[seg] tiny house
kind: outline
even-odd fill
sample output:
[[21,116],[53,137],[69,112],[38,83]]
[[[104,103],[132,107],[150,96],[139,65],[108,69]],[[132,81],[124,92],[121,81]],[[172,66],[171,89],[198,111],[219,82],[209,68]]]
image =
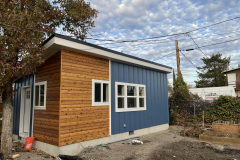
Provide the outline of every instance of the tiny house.
[[22,77],[15,82],[14,104],[14,118],[13,133],[15,138],[22,137],[33,136],[35,139],[34,147],[54,155],[63,154],[73,155],[79,153],[83,147],[116,141],[141,135],[151,133],[168,129],[169,125],[167,75],[172,71],[171,67],[166,66],[146,60],[105,48],[58,34],[54,34],[44,42],[45,51],[44,56],[45,61],[41,66],[37,67],[35,73],[26,77]]

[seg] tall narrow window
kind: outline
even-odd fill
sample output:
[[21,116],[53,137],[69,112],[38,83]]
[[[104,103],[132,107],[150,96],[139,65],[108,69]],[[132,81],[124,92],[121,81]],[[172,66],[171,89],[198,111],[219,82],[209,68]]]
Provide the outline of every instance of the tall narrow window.
[[34,103],[35,109],[46,109],[46,88],[47,82],[45,81],[43,82],[35,83],[34,92],[35,92],[34,97]]
[[108,105],[109,103],[109,83],[108,81],[98,80],[93,79],[92,82],[92,105],[96,106],[99,105]]
[[116,82],[115,84],[116,94],[116,112],[136,111],[145,110],[146,110],[146,98],[145,89],[145,85],[138,84],[124,83],[120,82]]

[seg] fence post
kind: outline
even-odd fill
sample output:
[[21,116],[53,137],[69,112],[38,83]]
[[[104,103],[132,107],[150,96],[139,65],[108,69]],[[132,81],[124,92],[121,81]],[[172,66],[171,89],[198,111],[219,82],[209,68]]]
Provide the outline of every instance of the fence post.
[[195,102],[194,104],[194,117],[195,115]]
[[204,127],[204,110],[202,115],[203,125],[203,129]]

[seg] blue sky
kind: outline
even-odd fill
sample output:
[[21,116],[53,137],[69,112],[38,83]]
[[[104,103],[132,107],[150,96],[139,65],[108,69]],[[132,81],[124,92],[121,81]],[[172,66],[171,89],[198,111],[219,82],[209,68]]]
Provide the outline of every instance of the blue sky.
[[[240,16],[240,0],[175,0],[108,0],[104,1],[100,0],[88,0],[91,4],[91,6],[99,11],[98,17],[95,22],[96,27],[91,30],[88,36],[100,39],[123,40],[132,40],[153,37],[185,32],[201,27]],[[88,42],[100,45],[104,47],[147,59],[162,64],[173,67],[176,72],[175,40],[179,40],[179,48],[181,49],[196,48],[197,47],[188,35],[179,35],[181,36],[176,36],[154,39],[154,41],[150,41],[125,43],[103,44],[108,42],[103,42],[99,41],[87,40]],[[189,34],[199,46],[203,46],[216,43],[230,40],[240,38],[240,18],[235,20],[193,32]],[[236,40],[228,43],[201,48],[202,52],[197,49],[189,52],[183,51],[184,54],[197,66],[202,66],[203,64],[200,59],[204,57],[204,53],[208,56],[214,53],[221,53],[225,56],[231,56],[230,68],[236,68],[240,62],[240,40]],[[185,81],[189,84],[195,86],[194,80],[197,79],[196,67],[189,62],[181,53],[181,70]],[[172,74],[168,74],[169,82],[172,82]],[[160,58],[165,55],[165,57]]]

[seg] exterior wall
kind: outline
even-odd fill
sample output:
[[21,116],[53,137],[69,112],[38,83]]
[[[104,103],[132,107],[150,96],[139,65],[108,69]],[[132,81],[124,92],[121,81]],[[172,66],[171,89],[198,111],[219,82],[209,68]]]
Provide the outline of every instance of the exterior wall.
[[236,73],[236,89],[235,87],[236,94],[239,98],[240,97],[239,93],[240,89],[240,69],[236,69],[238,70],[235,70],[227,72],[227,74]]
[[47,81],[46,108],[46,110],[42,110],[36,109],[34,111],[34,115],[33,136],[39,141],[44,142],[55,145],[59,145],[59,110],[60,102],[59,104],[60,96],[60,82],[61,56],[61,52],[57,53],[46,61],[42,66],[38,67],[36,72],[35,75],[35,83],[45,81]]
[[109,106],[92,106],[92,79],[104,80],[109,81],[109,61],[107,60],[79,53],[76,53],[63,50],[61,53],[62,57],[61,87],[61,93],[60,100],[61,98],[60,117],[60,134],[59,132],[60,139],[59,146],[95,139],[103,137],[109,136]]
[[[168,106],[168,99],[167,78],[167,74],[142,68],[120,63],[116,62],[111,62],[111,128],[112,134],[116,134],[136,130],[169,123]],[[147,110],[143,111],[121,112],[115,112],[115,82],[121,82],[141,84],[146,84],[146,104]],[[126,124],[125,129],[122,125]]]
[[[236,71],[235,70],[236,76],[236,90],[239,91],[240,91],[240,69]],[[240,95],[238,95],[239,96],[240,98]]]
[[[13,103],[14,107],[13,120],[13,134],[19,135],[19,130],[20,116],[21,98],[21,88],[25,86],[31,86],[31,92],[33,95],[34,81],[34,75],[29,75],[31,76],[21,78],[15,82],[14,91],[14,96]],[[32,116],[33,109],[33,96],[31,96],[31,114]],[[31,131],[32,129],[32,125],[30,125],[30,130],[29,132],[31,137],[32,133]],[[32,117],[31,115],[30,118],[30,123],[32,123]]]

